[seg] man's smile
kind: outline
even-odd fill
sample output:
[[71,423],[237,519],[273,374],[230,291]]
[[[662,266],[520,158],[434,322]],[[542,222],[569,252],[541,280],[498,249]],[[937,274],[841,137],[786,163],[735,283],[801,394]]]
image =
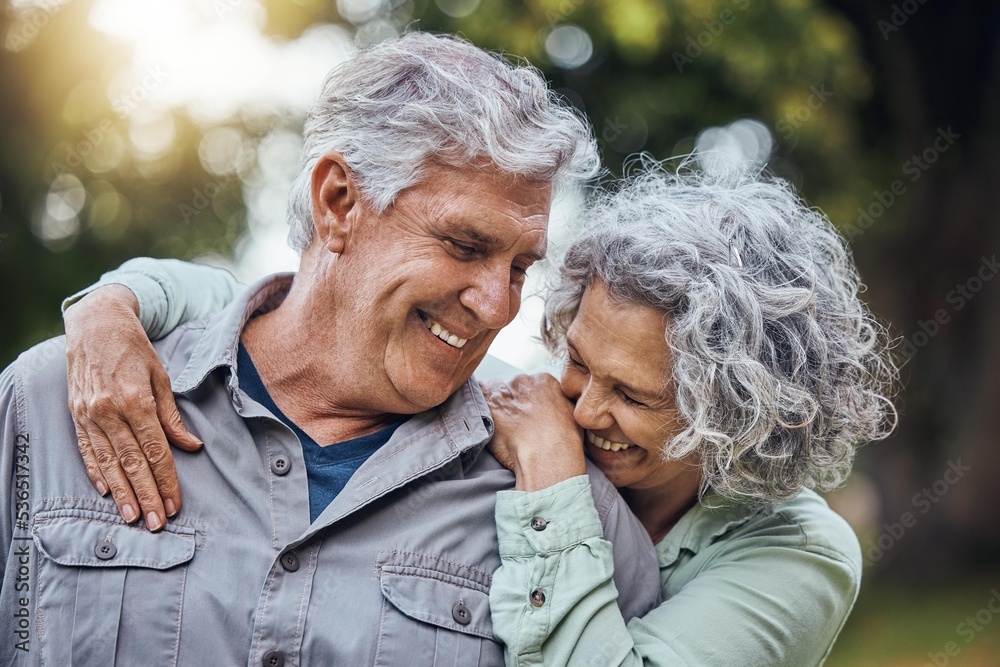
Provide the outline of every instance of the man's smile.
[[421,320],[427,328],[432,334],[452,347],[460,349],[468,342],[469,338],[462,338],[451,332],[440,323],[433,319],[423,312],[418,310],[418,314]]

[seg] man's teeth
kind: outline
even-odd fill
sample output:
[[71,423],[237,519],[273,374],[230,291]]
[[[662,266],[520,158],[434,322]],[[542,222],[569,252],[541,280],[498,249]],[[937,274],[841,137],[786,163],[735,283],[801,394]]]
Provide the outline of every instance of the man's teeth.
[[421,317],[423,322],[431,332],[431,333],[450,345],[457,348],[461,348],[467,343],[467,339],[460,338],[456,335],[452,334],[438,323],[424,316]]
[[633,444],[613,442],[597,436],[591,432],[587,430],[587,440],[592,444],[601,449],[609,451],[618,451],[627,449],[633,446]]

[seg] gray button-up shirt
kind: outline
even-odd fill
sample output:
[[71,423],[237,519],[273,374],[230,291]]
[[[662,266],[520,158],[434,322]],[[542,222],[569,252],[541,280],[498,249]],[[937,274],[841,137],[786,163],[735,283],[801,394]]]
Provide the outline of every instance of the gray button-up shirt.
[[[154,346],[167,367],[184,421],[206,444],[200,453],[173,451],[185,498],[183,511],[158,534],[122,522],[111,499],[98,497],[85,474],[67,404],[64,341],[54,338],[25,353],[0,376],[0,547],[5,567],[0,595],[0,664],[95,665],[293,665],[466,666],[503,664],[502,646],[494,639],[489,612],[491,573],[500,565],[494,520],[495,492],[513,487],[513,475],[482,449],[493,431],[489,413],[476,381],[469,381],[437,409],[413,416],[368,460],[314,523],[309,522],[308,487],[301,446],[292,431],[239,389],[235,365],[240,332],[252,312],[276,306],[288,291],[290,275],[263,279],[217,316],[183,326]],[[658,600],[657,562],[648,536],[604,477],[592,471],[594,493],[605,534],[615,545],[615,579],[626,618],[647,612]],[[560,594],[543,590],[548,601]],[[546,615],[545,603],[532,613]]]

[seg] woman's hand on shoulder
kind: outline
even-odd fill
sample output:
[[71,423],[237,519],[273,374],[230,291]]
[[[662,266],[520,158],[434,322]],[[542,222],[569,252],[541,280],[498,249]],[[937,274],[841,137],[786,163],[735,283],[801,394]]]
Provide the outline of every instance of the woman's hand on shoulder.
[[500,463],[515,472],[517,490],[533,491],[543,489],[570,478],[586,473],[581,430],[573,419],[574,403],[565,396],[557,379],[548,374],[515,376],[508,384],[494,379],[480,383],[493,417],[495,430],[488,447]]
[[131,291],[120,285],[109,285],[93,291],[65,312],[67,375],[69,406],[77,431],[79,448],[91,481],[103,496],[110,491],[125,522],[132,523],[142,515],[149,530],[160,530],[167,517],[178,513],[182,498],[168,441],[187,451],[197,450],[203,443],[186,430],[175,403],[169,377],[138,320],[138,304]]

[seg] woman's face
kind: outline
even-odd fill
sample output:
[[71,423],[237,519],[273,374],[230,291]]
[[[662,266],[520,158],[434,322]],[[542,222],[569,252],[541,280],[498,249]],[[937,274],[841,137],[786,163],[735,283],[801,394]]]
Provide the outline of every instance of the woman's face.
[[562,378],[563,392],[576,402],[574,419],[585,430],[585,451],[616,487],[637,490],[649,490],[666,485],[698,488],[699,470],[689,461],[662,461],[662,444],[682,428],[670,380],[671,354],[665,339],[667,314],[650,307],[612,302],[601,282],[594,282],[585,292],[578,312],[567,333],[569,357]]

